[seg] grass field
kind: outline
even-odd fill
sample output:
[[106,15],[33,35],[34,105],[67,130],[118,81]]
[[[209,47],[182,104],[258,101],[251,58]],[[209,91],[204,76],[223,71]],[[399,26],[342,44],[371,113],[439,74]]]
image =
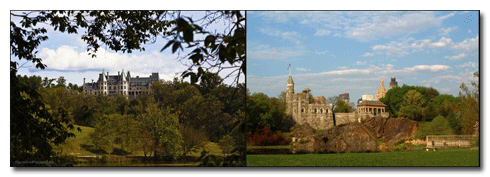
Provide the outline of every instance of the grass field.
[[[93,145],[90,140],[88,135],[94,131],[94,128],[75,125],[75,129],[70,131],[71,132],[75,134],[75,137],[68,138],[64,143],[56,147],[55,146],[55,150],[58,154],[62,150],[63,155],[87,156],[97,155],[87,150],[82,146],[85,145]],[[80,128],[82,130],[81,132],[77,131],[77,128]]]
[[325,154],[289,154],[267,155],[247,155],[247,166],[479,166],[479,150],[461,149],[441,149],[437,151],[407,151],[389,152],[367,153],[347,153]]
[[[87,150],[88,149],[83,147],[85,147],[94,145],[89,138],[89,134],[95,130],[93,128],[89,127],[75,125],[75,129],[70,131],[75,134],[75,138],[68,138],[65,143],[55,147],[55,152],[59,153],[62,149],[62,155],[86,156],[95,156],[96,154]],[[209,151],[209,154],[223,156],[222,151],[219,147],[217,143],[212,142],[208,142],[205,147],[205,151]],[[201,156],[201,149],[199,149],[198,152],[193,152],[188,155],[192,156]],[[143,151],[137,151],[130,155],[144,155]],[[113,148],[120,148],[120,145],[114,143]],[[80,132],[76,130],[79,127],[82,131]]]

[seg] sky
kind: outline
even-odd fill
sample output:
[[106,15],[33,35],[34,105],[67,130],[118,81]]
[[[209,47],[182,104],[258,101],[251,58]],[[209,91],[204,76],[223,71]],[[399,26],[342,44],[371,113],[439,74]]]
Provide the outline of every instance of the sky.
[[[168,41],[160,36],[155,43],[144,45],[145,51],[134,50],[131,54],[113,51],[105,45],[101,45],[96,58],[92,58],[86,50],[88,45],[81,39],[81,35],[85,33],[85,30],[79,30],[78,34],[68,34],[55,31],[49,25],[41,24],[40,26],[46,27],[48,31],[47,35],[50,39],[42,42],[38,49],[38,56],[42,59],[42,63],[47,65],[45,70],[37,69],[32,63],[25,60],[18,61],[14,56],[11,56],[12,60],[17,62],[21,65],[18,74],[30,76],[37,75],[42,77],[55,78],[62,76],[70,83],[81,85],[83,84],[83,78],[86,78],[86,82],[97,81],[100,72],[107,72],[111,75],[115,75],[123,70],[126,74],[129,70],[132,76],[148,77],[154,72],[158,72],[160,79],[171,80],[175,77],[179,77],[187,68],[183,63],[190,63],[186,60],[182,61],[178,59],[191,51],[183,50],[185,51],[173,54],[169,48],[163,52],[159,52]],[[207,28],[211,31],[224,31],[226,26],[221,20]],[[196,12],[188,11],[181,13],[185,16],[190,16],[196,19],[204,15],[204,11]],[[224,77],[232,70],[224,70],[220,75]],[[232,84],[234,77],[225,80],[225,83]],[[242,76],[239,81],[244,82],[246,76]],[[189,81],[189,77],[184,80]]]
[[[387,91],[392,77],[396,78],[399,87],[405,84],[419,86],[432,87],[438,90],[441,94],[450,94],[457,96],[462,82],[469,83],[476,80],[471,75],[479,69],[479,34],[478,11],[247,11],[247,86],[251,93],[258,92],[264,93],[271,97],[277,97],[282,91],[286,91],[286,84],[288,76],[291,72],[295,86],[295,92],[300,92],[307,87],[311,90],[312,95],[330,97],[349,92],[351,102],[356,102],[365,94],[376,96],[382,78]],[[290,63],[292,68],[287,70]]]

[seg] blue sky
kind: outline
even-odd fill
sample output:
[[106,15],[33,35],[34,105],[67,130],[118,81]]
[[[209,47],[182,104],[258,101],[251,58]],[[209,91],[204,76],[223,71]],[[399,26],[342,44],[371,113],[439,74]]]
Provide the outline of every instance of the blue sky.
[[[97,58],[92,58],[86,50],[87,44],[79,38],[86,32],[82,29],[76,34],[68,34],[55,31],[48,25],[40,24],[48,30],[47,36],[50,38],[42,43],[38,48],[38,56],[43,59],[43,63],[47,65],[46,70],[41,70],[34,67],[31,62],[26,62],[26,60],[18,61],[15,57],[11,56],[13,61],[17,61],[21,65],[25,63],[19,70],[18,74],[23,75],[38,75],[42,77],[55,78],[63,76],[67,79],[67,83],[73,83],[79,85],[83,85],[83,78],[86,78],[87,82],[96,81],[98,76],[103,70],[111,75],[115,75],[119,71],[130,71],[132,76],[148,77],[153,72],[158,72],[161,79],[170,80],[175,77],[179,77],[181,73],[188,69],[184,64],[190,61],[178,59],[191,51],[186,51],[184,46],[184,52],[172,54],[170,48],[162,52],[159,52],[168,41],[160,36],[155,43],[144,45],[145,51],[141,51],[134,50],[131,54],[119,52],[115,52],[102,45],[97,53]],[[227,24],[222,21],[219,21],[207,27],[211,31],[219,32],[224,31]],[[188,11],[181,13],[185,16],[190,16],[196,19],[204,15],[205,11],[195,12]],[[229,74],[232,70],[224,70],[219,74],[223,77]],[[224,82],[230,85],[235,77],[231,77]],[[244,82],[246,76],[241,76],[239,81]],[[196,38],[202,37],[202,35],[196,35]],[[18,21],[16,18],[11,20]]]
[[300,92],[307,87],[311,89],[313,96],[337,96],[343,93],[350,93],[350,102],[356,102],[364,94],[375,95],[382,79],[387,90],[391,77],[395,77],[399,85],[416,85],[436,88],[442,94],[452,94],[457,96],[462,82],[468,83],[474,80],[471,73],[478,71],[479,63],[479,36],[478,11],[247,11],[247,86],[251,93],[262,92],[270,96],[276,96],[286,89],[286,83],[289,72],[287,68],[290,63],[295,84],[295,92]]

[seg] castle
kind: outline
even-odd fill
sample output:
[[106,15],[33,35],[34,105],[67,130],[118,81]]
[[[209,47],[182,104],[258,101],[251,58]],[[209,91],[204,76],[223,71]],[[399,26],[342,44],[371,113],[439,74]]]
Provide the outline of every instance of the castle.
[[108,71],[106,75],[103,70],[99,75],[97,82],[92,79],[92,83],[86,83],[85,79],[84,77],[83,84],[83,92],[90,95],[101,95],[99,94],[107,95],[111,95],[120,94],[132,99],[143,93],[148,93],[151,91],[150,86],[154,83],[159,81],[159,73],[153,73],[148,77],[141,77],[137,76],[132,78],[130,72],[124,73],[124,68],[121,73],[118,71],[117,75],[109,75]]
[[333,113],[333,103],[327,104],[325,97],[321,96],[310,99],[310,89],[306,88],[300,93],[294,93],[294,84],[292,76],[290,74],[287,83],[286,100],[287,108],[286,113],[293,118],[294,121],[299,124],[308,124],[316,130],[325,130],[333,127],[334,126],[345,124],[351,122],[359,121],[379,115],[386,118],[390,115],[383,109],[387,106],[378,101],[363,101],[362,108],[350,113]]

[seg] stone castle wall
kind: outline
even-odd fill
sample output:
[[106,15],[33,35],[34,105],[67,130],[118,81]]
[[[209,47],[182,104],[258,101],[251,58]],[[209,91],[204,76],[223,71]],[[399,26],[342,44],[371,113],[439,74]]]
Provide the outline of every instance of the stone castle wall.
[[[294,84],[291,74],[287,83],[286,100],[287,108],[286,113],[291,116],[295,122],[299,124],[303,124],[307,123],[313,128],[317,130],[326,130],[336,126],[358,121],[374,117],[373,113],[365,112],[339,113],[333,113],[333,104],[327,104],[321,101],[313,101],[313,103],[310,103],[310,89],[306,88],[302,92],[296,93],[294,91]],[[381,113],[381,117],[387,117],[390,115],[387,113]],[[324,96],[321,100],[325,100]],[[320,96],[316,99],[319,100]]]
[[[304,114],[300,116],[297,115],[295,120],[294,115],[293,118],[298,124],[302,124],[307,123],[313,128],[317,130],[326,130],[334,127],[335,126],[343,125],[348,123],[361,121],[375,117],[372,113],[366,112],[353,112],[349,113],[339,113],[317,114],[312,113],[308,114]],[[383,118],[388,118],[390,113],[382,113],[379,115]]]

